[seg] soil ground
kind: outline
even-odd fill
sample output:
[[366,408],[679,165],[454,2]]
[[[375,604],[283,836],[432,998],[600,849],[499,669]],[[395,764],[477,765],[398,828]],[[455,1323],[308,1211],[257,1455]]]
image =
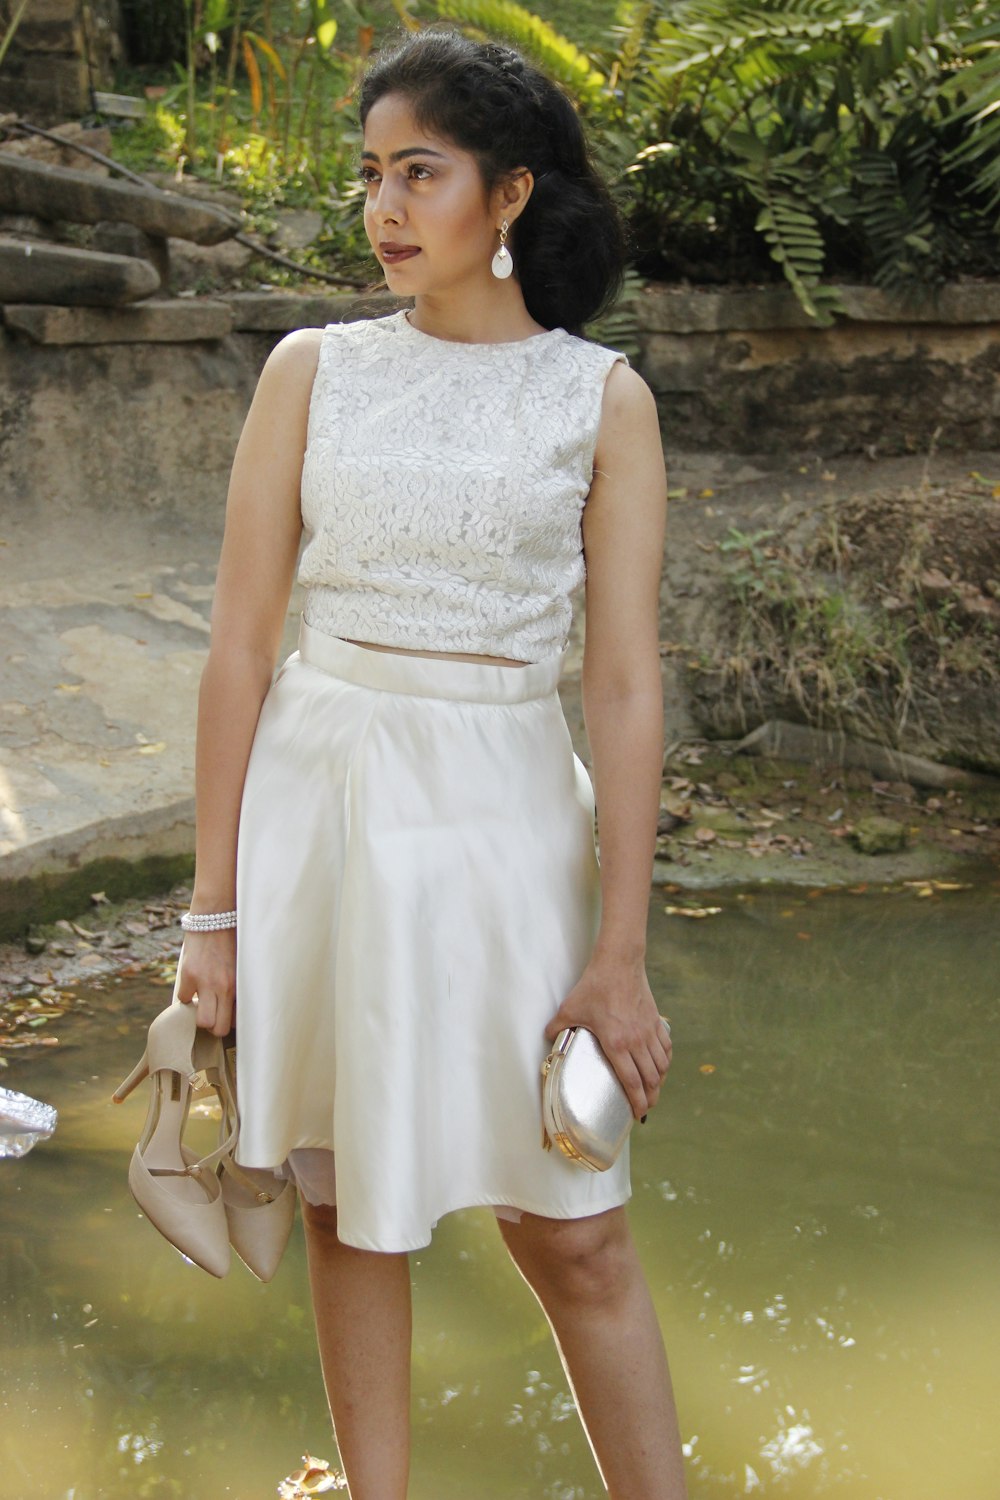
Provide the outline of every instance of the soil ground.
[[736,738],[771,717],[833,727],[954,765],[1000,774],[1000,455],[943,453],[875,461],[864,456],[700,459],[687,454],[675,465],[662,601],[668,687],[686,708],[688,732],[716,738]]

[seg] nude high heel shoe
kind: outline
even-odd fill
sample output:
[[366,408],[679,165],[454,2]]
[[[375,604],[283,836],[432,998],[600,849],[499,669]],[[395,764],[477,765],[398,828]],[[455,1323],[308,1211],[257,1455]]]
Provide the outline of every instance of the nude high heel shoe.
[[[243,1167],[236,1164],[228,1151],[221,1159],[221,1186],[231,1245],[251,1273],[264,1283],[271,1280],[283,1255],[293,1227],[296,1195],[294,1182],[276,1177],[269,1169]],[[228,1086],[225,1092],[231,1108],[238,1111],[236,1096],[236,1047],[223,1047]],[[235,1125],[227,1118],[224,1105],[223,1133],[238,1135],[238,1112]]]
[[[216,1277],[225,1277],[231,1263],[228,1224],[221,1184],[214,1168],[236,1146],[237,1117],[224,1058],[222,1039],[197,1026],[195,1005],[174,1001],[151,1022],[144,1056],[111,1097],[119,1103],[148,1075],[153,1087],[146,1122],[130,1163],[128,1181],[133,1197],[152,1224],[183,1255]],[[224,1109],[220,1146],[202,1158],[182,1142],[193,1090],[208,1087],[215,1090]]]

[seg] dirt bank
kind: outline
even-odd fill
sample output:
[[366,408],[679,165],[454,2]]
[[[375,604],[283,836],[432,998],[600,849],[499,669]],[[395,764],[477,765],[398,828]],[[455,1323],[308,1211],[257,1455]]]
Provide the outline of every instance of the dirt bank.
[[855,459],[831,464],[793,457],[768,470],[732,460],[701,466],[679,461],[663,590],[663,648],[688,735],[725,739],[738,737],[773,717],[834,729],[949,764],[1000,774],[1000,468],[994,455],[939,455],[876,463]]

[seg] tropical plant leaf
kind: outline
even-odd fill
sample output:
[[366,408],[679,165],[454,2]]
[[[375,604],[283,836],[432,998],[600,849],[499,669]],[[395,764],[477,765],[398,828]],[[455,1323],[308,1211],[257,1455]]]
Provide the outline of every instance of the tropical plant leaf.
[[544,66],[551,76],[572,90],[581,101],[593,99],[604,89],[606,80],[588,57],[544,20],[511,0],[437,0],[439,13],[446,18],[464,22],[492,36],[503,36],[520,46]]

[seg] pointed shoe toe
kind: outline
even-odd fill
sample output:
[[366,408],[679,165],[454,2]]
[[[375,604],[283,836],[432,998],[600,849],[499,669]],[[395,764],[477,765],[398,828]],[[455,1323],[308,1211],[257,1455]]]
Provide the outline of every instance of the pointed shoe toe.
[[[114,1100],[121,1102],[145,1076],[152,1083],[146,1121],[131,1160],[128,1177],[130,1192],[150,1222],[182,1255],[216,1277],[226,1276],[231,1263],[228,1224],[217,1167],[220,1160],[236,1146],[236,1134],[221,1040],[197,1025],[194,1007],[173,1002],[150,1024],[146,1049],[138,1065],[114,1093]],[[182,1142],[194,1091],[214,1091],[222,1104],[223,1137],[216,1149],[201,1157]]]
[[273,1278],[288,1242],[294,1221],[296,1193],[293,1181],[279,1179],[269,1170],[237,1167],[230,1159],[225,1159],[221,1176],[221,1187],[231,1246],[252,1274],[264,1283]]
[[[207,1167],[190,1175],[152,1176],[137,1144],[130,1163],[128,1179],[132,1196],[151,1223],[181,1254],[214,1276],[221,1278],[227,1275],[231,1262],[228,1222],[219,1179]],[[189,1168],[195,1168],[198,1161],[196,1154],[188,1148],[181,1147],[182,1155]]]

